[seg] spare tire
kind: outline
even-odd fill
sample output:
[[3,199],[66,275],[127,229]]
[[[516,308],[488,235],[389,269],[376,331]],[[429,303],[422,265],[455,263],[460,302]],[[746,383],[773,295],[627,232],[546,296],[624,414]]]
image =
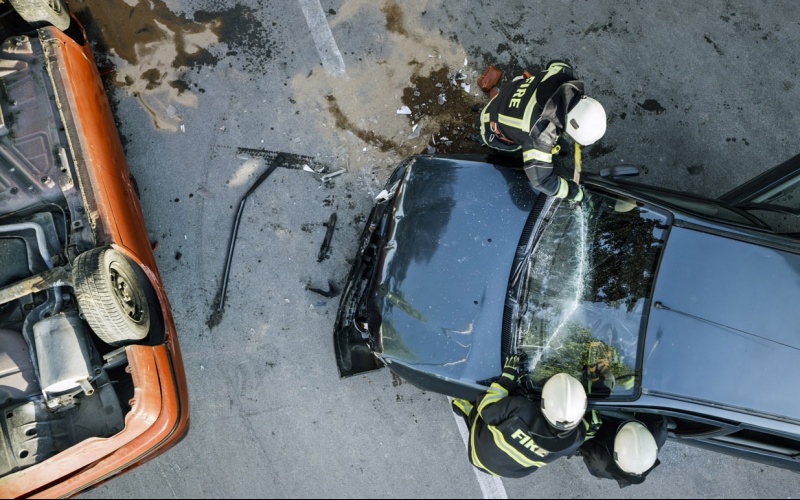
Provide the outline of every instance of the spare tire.
[[46,26],[53,26],[65,32],[69,27],[71,22],[71,18],[68,9],[63,0],[8,0],[16,12],[29,24],[34,28],[38,28]]
[[111,247],[99,247],[81,254],[74,260],[72,274],[73,284],[79,308],[86,321],[100,339],[113,346],[134,342],[144,338],[150,333],[151,317],[146,291],[147,284],[140,282],[142,273],[136,273],[126,257]]

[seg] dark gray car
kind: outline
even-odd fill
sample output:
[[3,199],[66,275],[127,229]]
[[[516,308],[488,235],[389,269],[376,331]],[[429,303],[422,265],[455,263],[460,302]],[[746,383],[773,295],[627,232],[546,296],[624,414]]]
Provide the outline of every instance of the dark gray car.
[[[792,227],[800,202],[793,194],[800,155],[716,200],[627,182],[634,169],[619,167],[581,179],[588,195],[580,205],[535,193],[522,170],[509,165],[507,159],[475,156],[413,156],[397,167],[371,212],[340,305],[334,333],[337,361],[342,377],[385,366],[422,389],[473,400],[502,372],[502,358],[510,352],[524,352],[529,375],[526,383],[532,395],[552,373],[568,372],[585,381],[592,406],[609,416],[653,411],[669,417],[671,438],[774,465],[800,470],[800,401],[792,395],[795,366],[800,365],[800,242]],[[602,378],[591,369],[603,366]]]

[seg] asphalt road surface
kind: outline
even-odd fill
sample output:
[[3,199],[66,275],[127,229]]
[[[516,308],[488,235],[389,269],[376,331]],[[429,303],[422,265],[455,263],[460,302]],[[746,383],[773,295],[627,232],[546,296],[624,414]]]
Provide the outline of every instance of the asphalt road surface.
[[[356,498],[683,497],[790,498],[798,496],[798,475],[668,441],[660,456],[662,463],[643,485],[623,489],[590,476],[579,459],[563,459],[524,479],[496,480],[476,473],[467,460],[464,441],[445,396],[421,391],[383,370],[340,380],[335,364],[331,334],[338,301],[307,289],[343,286],[365,217],[392,167],[409,153],[469,151],[473,104],[485,102],[475,80],[489,62],[503,69],[505,80],[559,57],[572,63],[590,94],[603,102],[610,116],[607,135],[583,153],[585,171],[622,163],[639,165],[643,183],[717,196],[798,153],[800,4],[789,1],[664,1],[306,0],[70,0],[87,26],[106,79],[131,169],[139,184],[144,214],[179,333],[190,391],[191,430],[175,448],[134,470],[82,494],[81,498]],[[281,164],[246,202],[222,312],[216,315],[232,224],[242,195],[273,161]],[[317,261],[332,213],[338,216],[327,258]],[[346,170],[326,183],[320,175]]]

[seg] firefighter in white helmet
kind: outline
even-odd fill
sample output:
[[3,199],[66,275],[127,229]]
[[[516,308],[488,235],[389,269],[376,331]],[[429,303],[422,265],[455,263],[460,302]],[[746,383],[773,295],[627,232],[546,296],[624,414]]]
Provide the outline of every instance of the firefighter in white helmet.
[[568,374],[560,373],[553,376],[544,384],[540,401],[534,401],[524,396],[509,395],[509,391],[516,392],[520,359],[517,354],[506,358],[502,376],[473,404],[461,399],[453,399],[454,410],[466,417],[470,432],[468,447],[468,459],[477,468],[492,475],[515,478],[526,476],[560,457],[572,455],[586,438],[590,425],[583,418],[586,411],[587,399],[585,390],[578,380]]
[[479,122],[481,140],[485,145],[503,151],[521,151],[524,164],[524,169],[534,189],[548,195],[580,202],[583,198],[582,188],[573,181],[558,176],[553,172],[552,156],[557,150],[557,142],[560,135],[564,134],[581,146],[588,146],[595,143],[605,134],[607,123],[606,111],[598,101],[584,94],[584,83],[576,78],[570,65],[563,61],[551,61],[544,70],[535,75],[525,73],[500,89],[490,91],[491,100],[481,111]]
[[621,488],[634,484],[641,484],[655,467],[661,464],[656,456],[666,440],[667,434],[666,420],[662,415],[648,414],[636,414],[634,420],[616,421],[605,418],[594,439],[587,441],[578,449],[578,454],[582,456],[589,472],[597,478],[614,479]]

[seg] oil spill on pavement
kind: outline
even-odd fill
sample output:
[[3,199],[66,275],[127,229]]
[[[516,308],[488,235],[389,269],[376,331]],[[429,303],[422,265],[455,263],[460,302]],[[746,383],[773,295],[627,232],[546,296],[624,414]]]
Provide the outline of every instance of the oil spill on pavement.
[[196,107],[197,99],[195,95],[185,91],[185,86],[175,83],[181,81],[188,59],[215,61],[206,48],[218,42],[218,37],[214,30],[218,29],[220,21],[199,23],[173,13],[162,0],[152,0],[148,2],[136,2],[133,6],[124,0],[106,0],[102,2],[82,3],[75,5],[76,16],[83,21],[97,52],[111,60],[115,67],[114,84],[124,89],[128,95],[136,95],[144,108],[152,118],[155,128],[176,132],[181,121],[179,106]]
[[[470,61],[463,47],[434,28],[424,26],[425,12],[442,8],[443,0],[416,0],[375,2],[371,0],[350,0],[328,16],[328,23],[336,40],[366,17],[384,19],[387,30],[376,44],[357,54],[343,51],[346,77],[336,79],[319,68],[296,74],[291,81],[292,96],[297,108],[310,113],[321,112],[321,134],[327,143],[345,146],[353,170],[370,173],[381,184],[390,170],[404,157],[413,153],[426,153],[434,140],[440,148],[437,152],[477,146],[467,142],[465,132],[476,119],[470,110],[472,102],[485,102],[485,96],[475,82],[483,69],[483,61]],[[465,77],[454,86],[450,82],[450,78],[459,72]],[[405,105],[412,111],[411,115],[398,113]],[[446,100],[441,106],[438,99],[443,92]]]
[[[87,30],[100,66],[114,66],[112,85],[124,89],[127,95],[135,95],[152,119],[155,128],[174,132],[178,130],[182,118],[180,114],[181,107],[197,107],[197,96],[192,91],[186,73],[200,66],[216,66],[224,56],[237,56],[237,62],[244,65],[243,70],[258,73],[270,61],[275,44],[257,12],[247,7],[239,5],[224,11],[196,11],[193,19],[172,12],[162,0],[151,0],[147,2],[132,2],[128,0],[105,0],[101,2],[81,3],[74,5],[75,13]],[[227,43],[228,53],[220,55],[214,49],[220,43]]]
[[[194,15],[195,22],[210,25],[221,42],[227,44],[228,48],[227,56],[236,56],[236,64],[242,65],[241,69],[246,72],[257,76],[266,71],[274,64],[272,51],[278,48],[278,37],[273,34],[274,29],[278,23],[274,20],[269,22],[269,26],[265,25],[263,19],[268,18],[269,8],[284,8],[283,0],[279,0],[278,4],[273,7],[269,2],[258,2],[263,5],[261,13],[243,5],[237,5],[230,9],[223,11],[197,11]],[[188,58],[187,64],[196,62]]]
[[653,99],[647,99],[642,103],[637,103],[637,107],[638,106],[646,111],[653,112],[657,114],[663,114],[666,110],[657,100]]
[[409,117],[412,124],[423,124],[427,131],[426,153],[471,153],[486,150],[470,137],[478,133],[477,122],[480,111],[472,111],[473,106],[483,107],[489,99],[481,93],[477,95],[466,92],[462,85],[478,86],[473,82],[469,82],[467,75],[460,71],[452,71],[447,66],[434,71],[427,78],[415,74],[411,80],[411,85],[403,90],[402,103],[411,110]]

